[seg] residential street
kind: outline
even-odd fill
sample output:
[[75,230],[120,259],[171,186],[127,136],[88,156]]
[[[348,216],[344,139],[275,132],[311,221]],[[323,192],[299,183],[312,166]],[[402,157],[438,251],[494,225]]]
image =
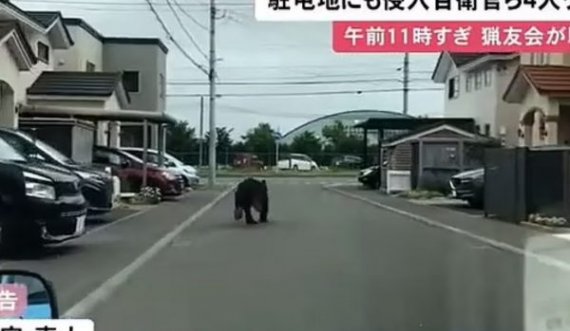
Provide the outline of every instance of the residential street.
[[[560,310],[567,315],[568,287],[556,287],[557,281],[567,277],[567,272],[505,249],[500,249],[441,228],[427,226],[408,217],[323,189],[318,180],[313,184],[299,182],[273,183],[269,180],[271,201],[270,224],[249,227],[231,220],[232,196],[227,196],[179,235],[88,314],[95,322],[98,330],[198,330],[202,331],[311,330],[543,330],[529,327],[533,313],[538,312],[541,327]],[[55,250],[53,254],[39,261],[9,261],[4,267],[23,267],[39,271],[55,282],[63,313],[131,262],[167,233],[183,222],[220,192],[197,191],[185,198],[184,203],[166,203],[135,218],[110,226]],[[533,230],[471,217],[456,220],[457,226],[477,234],[495,234],[492,238],[521,249],[543,253],[561,260],[567,260],[570,242]],[[379,194],[345,186],[345,192],[371,197]],[[440,215],[461,215],[453,210]],[[471,225],[480,222],[480,233]],[[423,206],[411,211],[421,213]]]

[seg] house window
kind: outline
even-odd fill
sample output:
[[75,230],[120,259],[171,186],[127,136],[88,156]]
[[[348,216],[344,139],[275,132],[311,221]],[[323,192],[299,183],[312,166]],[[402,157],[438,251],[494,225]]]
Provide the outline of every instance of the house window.
[[166,90],[164,74],[161,73],[159,76],[160,82],[160,98],[165,98],[165,88]]
[[86,71],[89,72],[94,72],[96,67],[95,64],[92,63],[88,61],[86,63]]
[[466,91],[469,92],[472,90],[473,86],[473,74],[467,74],[466,81]]
[[485,124],[485,136],[490,136],[491,131],[490,124]]
[[49,55],[50,51],[49,46],[41,42],[37,42],[37,47],[38,59],[47,64],[49,63],[50,53]]
[[491,86],[492,82],[492,69],[489,69],[484,72],[484,85],[487,86]]
[[451,99],[457,98],[459,94],[459,76],[456,76],[448,80],[448,98]]
[[482,72],[477,72],[475,75],[475,90],[479,90],[481,88],[482,84],[483,76]]
[[125,88],[127,92],[135,92],[133,93],[139,92],[139,72],[137,71],[124,71],[123,74],[123,79],[122,79],[124,87]]

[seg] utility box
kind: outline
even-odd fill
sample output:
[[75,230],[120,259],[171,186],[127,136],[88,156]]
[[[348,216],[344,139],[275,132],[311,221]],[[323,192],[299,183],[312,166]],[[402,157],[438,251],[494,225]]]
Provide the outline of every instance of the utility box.
[[79,163],[83,163],[88,164],[92,163],[92,158],[95,132],[96,128],[92,122],[74,119],[28,118],[21,118],[19,122],[19,129],[33,135],[38,139],[46,143],[68,157]]

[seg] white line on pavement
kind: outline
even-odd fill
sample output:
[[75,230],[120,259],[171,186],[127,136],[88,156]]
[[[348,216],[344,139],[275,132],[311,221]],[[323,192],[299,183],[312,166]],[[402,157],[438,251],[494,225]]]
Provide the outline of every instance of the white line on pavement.
[[139,269],[149,261],[163,249],[169,245],[177,236],[234,190],[235,185],[232,186],[220,194],[209,203],[203,207],[178,226],[164,236],[126,267],[110,278],[80,301],[75,304],[63,314],[63,318],[87,318],[87,314],[98,304],[106,300],[135,273]]
[[85,238],[94,234],[111,226],[116,225],[120,223],[141,215],[157,207],[157,205],[153,206],[151,206],[133,213],[125,216],[115,221],[112,221],[104,225],[99,226],[94,228],[94,229],[88,231],[82,236],[76,239],[75,242],[77,242],[84,238]]
[[325,189],[338,194],[376,206],[394,213],[399,214],[426,225],[444,229],[457,234],[462,235],[471,239],[482,242],[496,248],[513,253],[521,255],[527,258],[532,258],[546,265],[559,268],[570,273],[570,264],[563,261],[519,248],[512,245],[489,238],[475,234],[471,232],[436,221],[429,218],[396,208],[389,206],[362,196],[344,191],[335,187],[337,185],[330,185],[328,186],[324,186]]

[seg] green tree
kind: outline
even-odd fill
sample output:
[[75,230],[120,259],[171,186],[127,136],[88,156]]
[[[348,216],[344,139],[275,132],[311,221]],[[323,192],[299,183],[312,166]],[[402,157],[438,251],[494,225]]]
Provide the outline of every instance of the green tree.
[[174,124],[171,124],[168,129],[166,138],[167,150],[176,153],[190,153],[196,148],[197,144],[197,140],[195,136],[195,129],[189,126],[189,123],[186,121],[178,121]]
[[295,153],[299,153],[306,154],[312,157],[318,156],[322,150],[322,144],[320,140],[316,136],[313,132],[307,131],[295,136],[290,146],[291,152]]
[[354,135],[348,133],[348,127],[343,124],[342,122],[337,120],[333,124],[323,127],[322,132],[323,137],[325,137],[333,148],[334,153],[341,154],[356,154],[358,155],[362,153],[362,140]]
[[265,154],[272,153],[275,148],[275,144],[276,140],[275,135],[276,131],[272,129],[269,123],[261,123],[256,127],[250,130],[242,137],[247,152],[259,154]]
[[[229,129],[226,127],[220,127],[216,128],[217,135],[216,136],[216,149],[220,152],[224,152],[227,150],[231,149],[233,142],[231,138],[230,134],[233,130],[234,129]],[[209,133],[208,131],[205,135],[205,143],[207,144],[209,141]]]

